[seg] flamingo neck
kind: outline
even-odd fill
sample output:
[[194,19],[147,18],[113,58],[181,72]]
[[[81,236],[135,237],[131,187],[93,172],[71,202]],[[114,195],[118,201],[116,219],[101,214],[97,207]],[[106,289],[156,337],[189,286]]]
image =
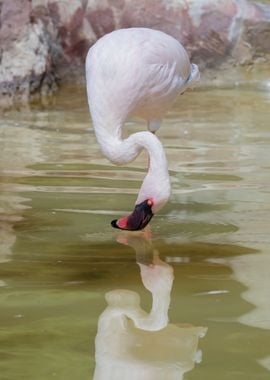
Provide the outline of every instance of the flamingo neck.
[[[152,294],[153,301],[151,310],[149,314],[141,308],[138,294],[130,291],[122,290],[116,290],[114,295],[117,295],[118,305],[109,305],[100,318],[99,325],[107,328],[113,323],[115,327],[122,329],[126,322],[127,318],[131,319],[137,328],[148,331],[157,331],[167,326],[169,321],[168,312],[170,301],[170,294],[166,292],[162,292],[159,294]],[[121,299],[126,302],[122,304]]]
[[149,316],[149,318],[156,322],[154,324],[157,326],[162,326],[162,325],[166,326],[168,322],[168,311],[170,303],[170,293],[164,292],[159,293],[161,294],[152,293],[153,300],[152,307]]
[[143,149],[147,150],[149,157],[149,168],[139,192],[136,204],[138,204],[150,198],[154,200],[153,211],[154,213],[161,209],[168,200],[170,196],[170,182],[166,157],[164,150],[160,141],[153,133],[147,131],[134,133],[126,139],[122,139],[121,133],[122,129],[121,124],[116,128],[96,128],[96,135],[102,151],[105,156],[112,162],[118,165],[128,164],[136,158]]
[[149,314],[145,313],[145,311],[139,308],[136,313],[130,313],[126,315],[133,320],[134,325],[138,328],[145,330],[152,331],[156,331],[166,327],[169,321],[168,315],[168,311],[170,303],[170,294],[166,292],[163,292],[159,294],[152,293],[153,300],[152,302],[152,306],[151,310]]

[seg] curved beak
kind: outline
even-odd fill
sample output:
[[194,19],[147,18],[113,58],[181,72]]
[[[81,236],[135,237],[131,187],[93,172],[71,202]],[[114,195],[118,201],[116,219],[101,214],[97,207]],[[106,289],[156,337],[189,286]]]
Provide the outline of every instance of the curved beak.
[[141,203],[135,206],[135,208],[133,212],[129,215],[128,216],[113,220],[110,224],[115,228],[117,228],[122,230],[137,231],[142,229],[145,228],[152,218],[154,214],[153,215],[152,209],[153,201],[148,199]]

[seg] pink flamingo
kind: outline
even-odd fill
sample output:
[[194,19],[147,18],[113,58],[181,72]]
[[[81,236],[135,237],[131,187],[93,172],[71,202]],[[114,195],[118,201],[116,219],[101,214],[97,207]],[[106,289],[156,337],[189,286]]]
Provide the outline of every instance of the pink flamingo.
[[[197,66],[190,63],[187,53],[181,44],[174,38],[160,31],[144,28],[119,29],[99,39],[90,49],[86,59],[86,72],[88,100],[94,128],[98,142],[104,155],[112,162],[118,165],[126,164],[134,160],[143,149],[147,149],[149,156],[149,165],[148,172],[144,179],[137,198],[134,211],[129,215],[112,221],[112,227],[128,230],[139,230],[144,228],[149,222],[154,214],[164,206],[170,197],[171,188],[166,157],[161,143],[155,134],[161,124],[162,119],[179,94],[183,93],[187,88],[192,87],[198,82],[200,74]],[[144,118],[148,124],[148,131],[137,132],[131,135],[126,139],[121,138],[125,121],[131,116],[138,116]]]

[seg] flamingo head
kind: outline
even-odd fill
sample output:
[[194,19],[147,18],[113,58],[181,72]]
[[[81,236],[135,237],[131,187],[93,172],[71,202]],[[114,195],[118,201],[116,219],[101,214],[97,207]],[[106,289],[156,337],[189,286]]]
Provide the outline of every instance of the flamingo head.
[[121,229],[124,230],[136,231],[141,230],[146,227],[154,215],[152,211],[153,201],[151,198],[147,199],[139,204],[136,205],[133,212],[127,216],[122,217],[117,220],[116,219],[111,222],[111,225],[115,228]]

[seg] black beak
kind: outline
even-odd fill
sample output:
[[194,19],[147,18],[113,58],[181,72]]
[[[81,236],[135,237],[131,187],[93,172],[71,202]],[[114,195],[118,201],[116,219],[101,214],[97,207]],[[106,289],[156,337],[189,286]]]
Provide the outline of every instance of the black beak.
[[121,230],[137,231],[142,229],[145,228],[152,218],[154,214],[152,212],[152,202],[148,200],[145,200],[145,201],[137,205],[136,205],[134,210],[129,216],[115,220],[112,221],[111,224],[114,228],[123,229]]

